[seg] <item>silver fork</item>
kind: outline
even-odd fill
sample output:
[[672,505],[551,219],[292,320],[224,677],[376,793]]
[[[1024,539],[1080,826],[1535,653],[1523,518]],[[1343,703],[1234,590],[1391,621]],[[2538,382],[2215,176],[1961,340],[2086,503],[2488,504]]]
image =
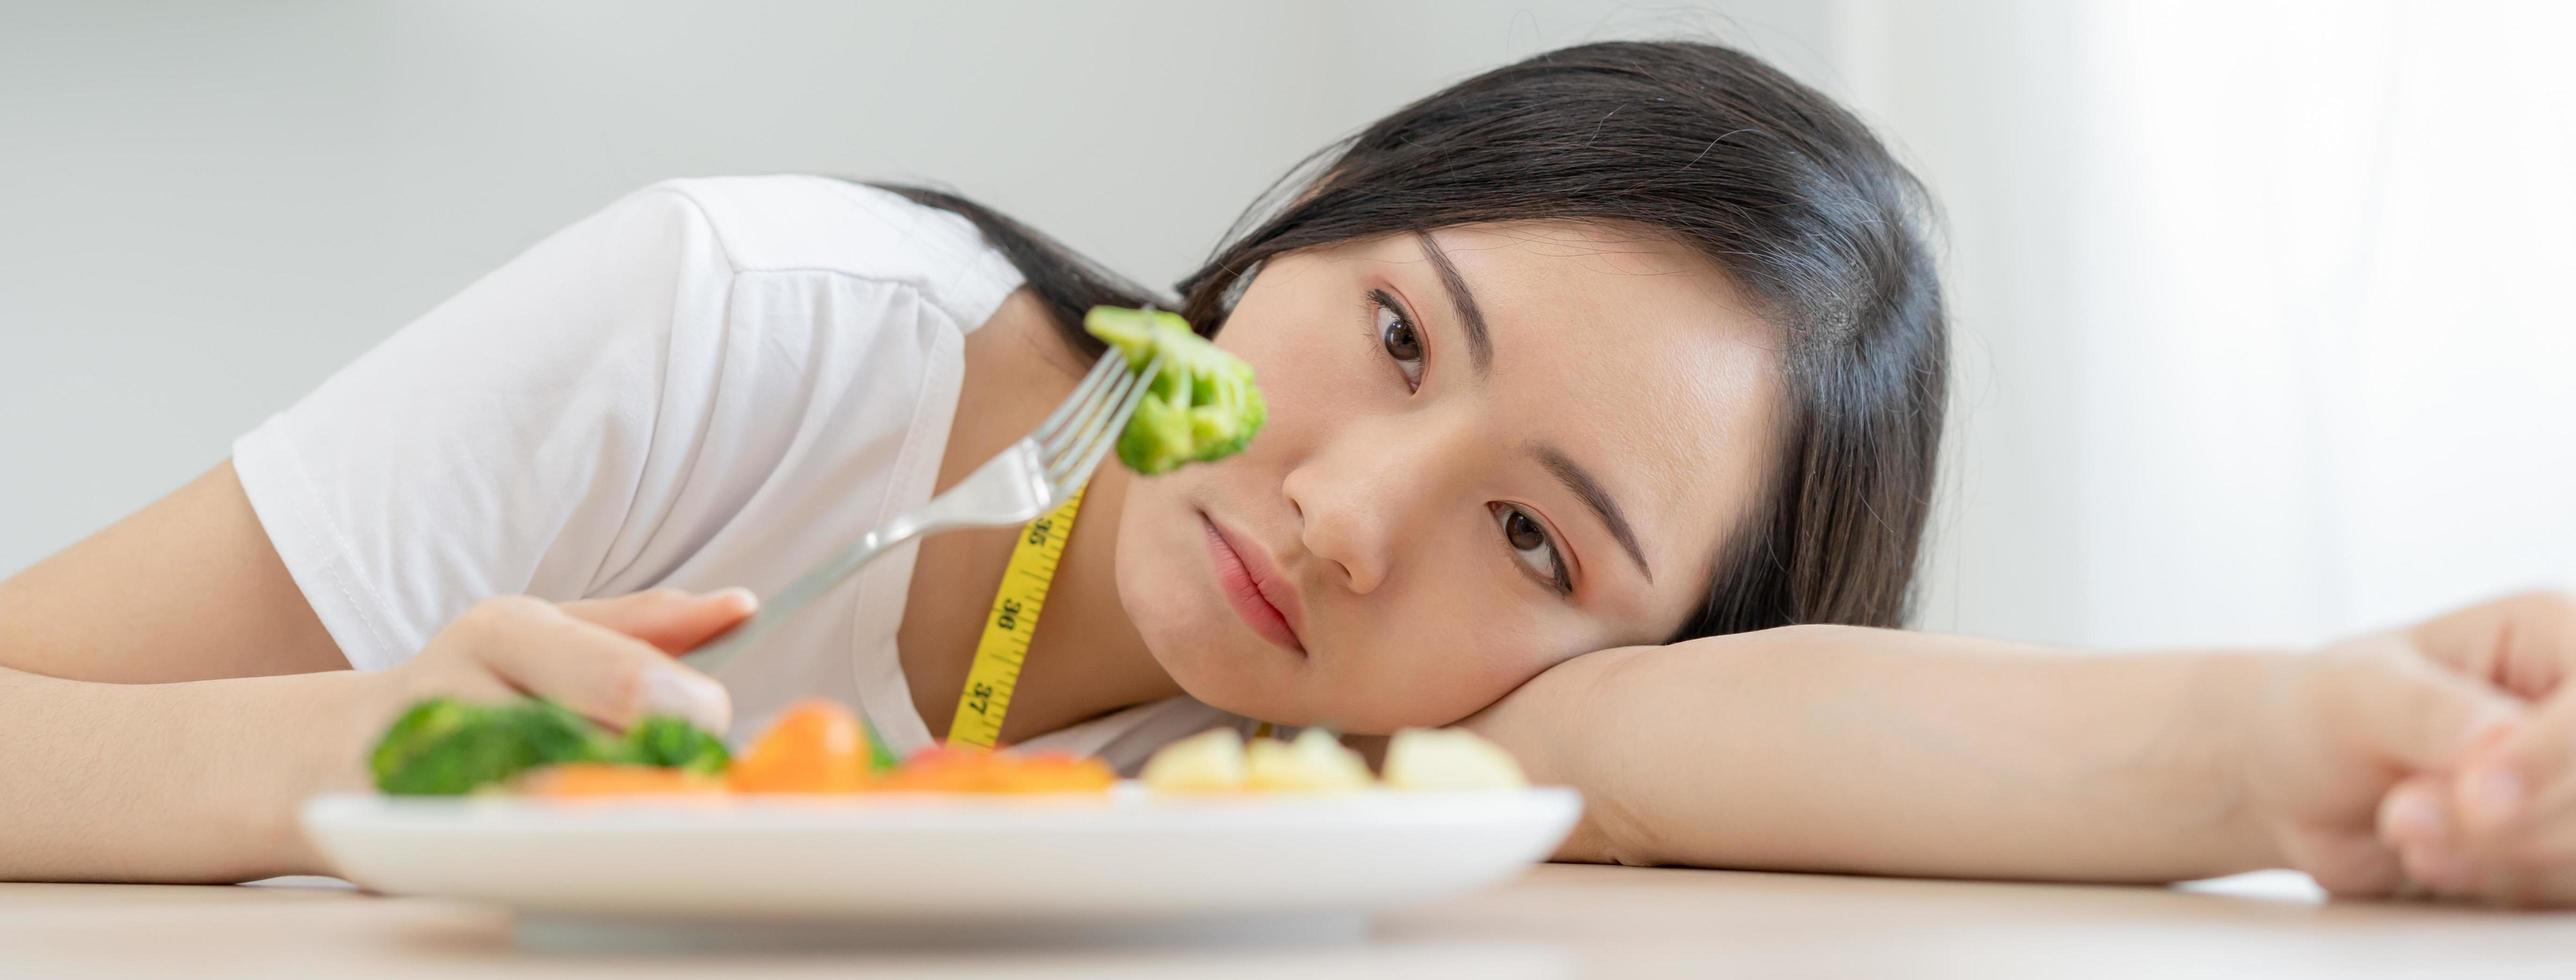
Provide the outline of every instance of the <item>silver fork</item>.
[[921,506],[900,515],[815,564],[721,638],[682,657],[685,663],[710,672],[727,664],[772,629],[882,555],[915,538],[948,530],[1021,524],[1058,506],[1085,482],[1123,430],[1163,361],[1158,357],[1136,372],[1125,370],[1125,355],[1114,349],[1105,354],[1065,402],[1033,432],[1000,452],[962,481]]

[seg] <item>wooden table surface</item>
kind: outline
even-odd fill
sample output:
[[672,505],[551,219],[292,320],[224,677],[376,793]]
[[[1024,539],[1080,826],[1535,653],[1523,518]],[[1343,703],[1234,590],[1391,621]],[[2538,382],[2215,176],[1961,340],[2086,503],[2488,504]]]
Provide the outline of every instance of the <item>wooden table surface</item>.
[[322,878],[242,886],[0,884],[0,975],[618,976],[1144,976],[1493,977],[1689,975],[1792,976],[2256,976],[2270,978],[2377,976],[2576,977],[2576,913],[2511,913],[2416,904],[2326,903],[2297,875],[2253,876],[2179,889],[1950,882],[1548,865],[1509,885],[1440,905],[1380,916],[1359,935],[1205,937],[1179,942],[1047,941],[984,950],[932,944],[773,948],[579,942],[520,933],[504,911],[442,900],[373,897]]

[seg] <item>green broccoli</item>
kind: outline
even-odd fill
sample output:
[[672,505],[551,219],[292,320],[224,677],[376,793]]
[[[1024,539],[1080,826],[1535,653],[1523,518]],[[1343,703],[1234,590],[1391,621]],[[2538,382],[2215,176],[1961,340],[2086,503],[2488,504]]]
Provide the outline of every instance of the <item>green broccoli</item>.
[[596,762],[676,767],[709,774],[721,773],[730,761],[722,743],[714,736],[677,717],[645,717],[622,738],[552,702],[539,700],[500,704],[474,704],[450,698],[433,698],[416,703],[391,725],[370,754],[370,767],[380,791],[401,795],[458,795],[498,786],[528,770],[561,763]]
[[371,754],[371,768],[380,791],[408,795],[454,795],[501,783],[528,769],[561,762],[602,761],[623,751],[614,738],[588,721],[550,702],[534,701],[503,705],[480,705],[442,698],[417,703],[391,725]]
[[721,739],[683,719],[673,716],[650,716],[629,729],[623,742],[628,761],[636,764],[674,768],[711,775],[724,773],[731,759]]
[[1095,306],[1085,317],[1084,329],[1124,353],[1131,369],[1141,369],[1159,355],[1163,363],[1117,443],[1118,456],[1128,467],[1145,476],[1166,473],[1186,463],[1214,461],[1244,449],[1266,420],[1266,406],[1247,364],[1194,333],[1183,318],[1168,312]]

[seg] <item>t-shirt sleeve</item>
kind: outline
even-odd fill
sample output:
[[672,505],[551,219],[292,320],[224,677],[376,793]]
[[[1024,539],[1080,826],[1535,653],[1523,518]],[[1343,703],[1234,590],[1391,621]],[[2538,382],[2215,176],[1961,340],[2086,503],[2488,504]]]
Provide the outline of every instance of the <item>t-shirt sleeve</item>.
[[400,663],[467,607],[487,595],[523,593],[564,600],[589,595],[633,549],[631,539],[680,492],[671,460],[688,456],[708,437],[703,417],[733,341],[725,335],[734,269],[703,211],[684,192],[658,185],[636,193],[547,238],[409,325],[236,442],[233,462],[252,505],[295,582],[354,667],[373,670]]

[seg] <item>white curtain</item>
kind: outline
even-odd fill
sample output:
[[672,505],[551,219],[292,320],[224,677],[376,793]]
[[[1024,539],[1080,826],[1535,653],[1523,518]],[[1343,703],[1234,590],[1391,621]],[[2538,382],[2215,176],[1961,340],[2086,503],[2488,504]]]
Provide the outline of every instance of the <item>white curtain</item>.
[[2101,646],[2305,642],[2406,619],[2511,588],[2576,585],[2576,76],[2576,5],[2545,3],[1917,3],[1842,0],[1836,32],[1837,85],[1919,166],[1947,211],[1950,284],[1961,352],[1946,481],[1921,618],[1924,627]]

